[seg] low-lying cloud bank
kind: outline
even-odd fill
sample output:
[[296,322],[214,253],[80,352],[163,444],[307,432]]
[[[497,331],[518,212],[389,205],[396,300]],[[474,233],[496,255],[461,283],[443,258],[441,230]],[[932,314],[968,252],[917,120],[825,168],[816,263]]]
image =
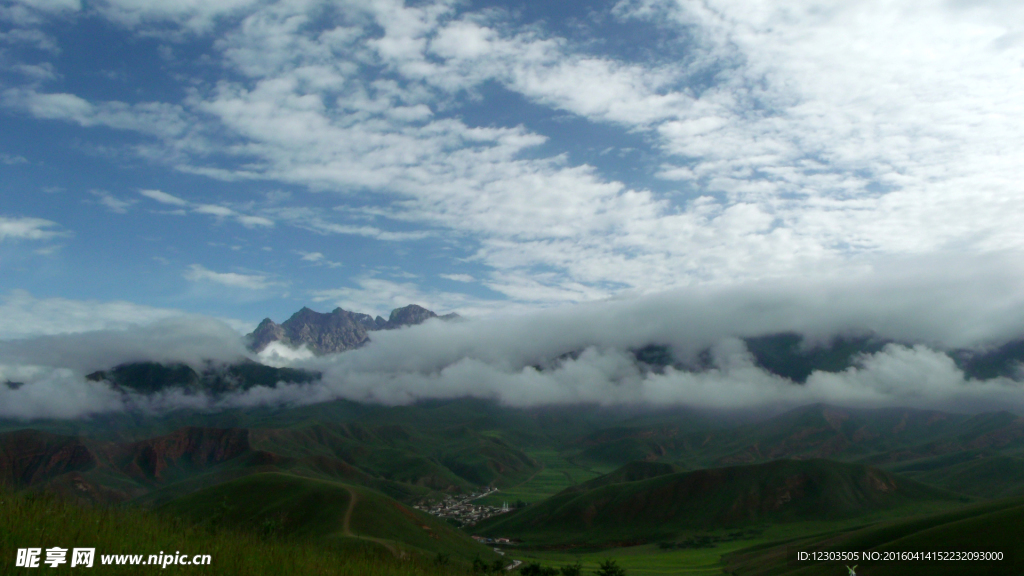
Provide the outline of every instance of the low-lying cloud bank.
[[[1024,386],[1010,377],[978,381],[966,377],[944,350],[963,348],[983,349],[1024,336],[1024,279],[1012,265],[995,275],[989,261],[980,275],[967,263],[956,270],[919,264],[915,271],[896,265],[888,276],[883,272],[850,279],[721,288],[694,288],[641,297],[567,307],[512,317],[499,317],[455,323],[433,321],[407,329],[374,333],[372,343],[358,350],[320,357],[274,345],[257,358],[247,351],[238,332],[220,321],[196,317],[165,320],[140,327],[0,342],[0,381],[20,382],[23,386],[0,386],[0,418],[72,417],[128,409],[160,412],[177,408],[209,409],[282,404],[299,405],[340,399],[400,405],[429,398],[482,397],[518,407],[576,403],[670,405],[723,408],[779,407],[820,401],[855,406],[904,406],[962,411],[1009,409],[1024,413]],[[225,364],[247,356],[271,364],[323,372],[322,380],[312,384],[281,384],[274,388],[259,387],[214,398],[171,391],[151,396],[127,395],[83,378],[89,372],[132,361],[184,362],[199,368],[210,360]],[[801,385],[758,368],[741,338],[788,331],[804,334],[810,342],[825,342],[835,335],[870,334],[901,342],[860,358],[857,365],[839,373],[815,372]],[[709,350],[711,363],[699,371],[668,368],[659,373],[640,368],[629,351],[652,343],[667,345],[684,363]]]

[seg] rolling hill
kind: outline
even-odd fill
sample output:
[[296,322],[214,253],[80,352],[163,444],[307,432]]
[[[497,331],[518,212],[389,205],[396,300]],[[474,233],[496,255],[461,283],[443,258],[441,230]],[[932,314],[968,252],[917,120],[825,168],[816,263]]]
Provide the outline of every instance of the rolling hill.
[[[824,576],[844,573],[844,565],[857,565],[856,573],[863,576],[917,575],[938,576],[970,575],[1015,576],[1024,571],[1024,541],[1019,536],[1019,528],[1024,522],[1024,498],[1019,497],[969,505],[956,510],[883,522],[857,530],[821,535],[741,550],[723,557],[724,573],[736,576]],[[795,562],[796,551],[846,551],[887,553],[925,551],[995,551],[1003,553],[1003,560],[996,562],[958,561],[874,561],[861,559],[845,562]]]
[[961,493],[984,498],[1004,498],[1014,496],[1024,496],[1024,459],[979,450],[961,452],[939,457],[917,460],[890,468],[890,470],[906,477]]
[[399,556],[410,547],[426,553],[446,553],[469,560],[479,555],[483,558],[497,557],[491,550],[437,518],[406,506],[380,493],[363,487],[278,473],[259,473],[205,488],[160,506],[156,510],[199,523],[271,533],[278,537],[322,540],[359,539],[374,542]]
[[685,530],[701,530],[748,525],[757,523],[847,519],[870,513],[913,507],[926,503],[949,505],[963,504],[966,498],[893,475],[882,470],[859,465],[817,459],[804,461],[782,460],[767,463],[660,475],[639,481],[600,485],[588,490],[567,490],[533,506],[483,522],[477,529],[481,534],[517,537],[529,543],[544,543],[648,541],[667,537]]
[[871,409],[854,409],[816,404],[798,408],[758,422],[722,429],[693,432],[674,426],[616,426],[595,431],[576,440],[568,449],[581,461],[620,465],[632,460],[665,461],[682,463],[690,468],[711,467],[768,461],[783,458],[825,458],[881,466],[972,450],[985,449],[1014,454],[1024,451],[1024,419],[1005,411],[972,415],[901,408]]
[[[81,506],[53,496],[16,492],[0,484],[0,546],[13,553],[0,564],[0,574],[24,574],[27,570],[15,567],[13,551],[20,548],[39,547],[46,549],[73,545],[95,548],[94,567],[85,573],[131,575],[150,573],[242,574],[256,576],[279,576],[283,574],[371,576],[436,576],[471,575],[470,563],[454,556],[444,567],[435,562],[436,554],[416,555],[411,547],[403,549],[404,556],[396,557],[391,551],[372,541],[354,538],[324,539],[279,536],[264,527],[252,531],[242,526],[201,525],[134,508]],[[143,568],[129,560],[134,554],[142,565],[160,552],[208,555],[210,566],[167,566],[166,570],[149,565]],[[61,575],[75,575],[84,567],[65,564],[55,568],[44,567],[45,572]]]

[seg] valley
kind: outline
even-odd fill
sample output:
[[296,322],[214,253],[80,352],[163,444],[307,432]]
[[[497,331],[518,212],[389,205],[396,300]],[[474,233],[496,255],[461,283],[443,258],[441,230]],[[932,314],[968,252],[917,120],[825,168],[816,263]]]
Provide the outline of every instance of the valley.
[[[68,436],[66,421],[0,433],[0,479],[27,493],[45,491],[82,504],[139,507],[211,530],[235,530],[326,547],[376,546],[391,556],[442,557],[470,569],[474,559],[560,566],[580,561],[587,570],[613,558],[631,574],[747,574],[754,557],[742,551],[793,539],[815,543],[909,518],[949,514],[1020,492],[1024,479],[1019,466],[1024,450],[1022,419],[1003,413],[964,415],[903,409],[865,410],[815,404],[735,426],[693,431],[665,425],[672,415],[585,408],[572,420],[559,408],[513,409],[470,399],[387,408],[338,402],[288,410],[279,420],[259,410],[204,415],[206,427],[189,427],[147,438],[132,424],[104,422],[101,434],[87,434],[101,423],[81,421],[78,433]],[[191,415],[178,413],[146,422],[147,430],[162,430]],[[513,542],[482,545],[469,536]]]

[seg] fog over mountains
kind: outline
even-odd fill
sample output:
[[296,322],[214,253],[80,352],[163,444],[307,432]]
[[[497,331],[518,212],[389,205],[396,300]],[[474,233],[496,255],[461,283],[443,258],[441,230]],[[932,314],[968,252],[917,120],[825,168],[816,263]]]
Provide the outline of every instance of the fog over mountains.
[[[340,399],[395,405],[435,398],[479,397],[514,406],[594,403],[603,405],[686,406],[721,409],[780,408],[816,402],[862,407],[899,406],[966,411],[994,409],[1024,410],[1020,366],[1024,353],[1024,295],[1008,288],[1011,277],[982,280],[958,273],[917,273],[900,282],[880,281],[875,277],[850,278],[848,282],[767,283],[723,289],[707,287],[503,316],[446,323],[419,305],[396,309],[388,320],[338,309],[326,314],[303,309],[279,325],[267,319],[247,338],[218,320],[187,316],[134,327],[0,342],[0,392],[0,417],[75,417],[121,410],[164,411],[180,408],[208,410],[261,405],[300,405]],[[247,360],[277,367],[288,367],[320,376],[309,381],[286,381],[273,385],[222,385],[215,394],[194,385],[149,388],[146,393],[85,376],[128,363],[186,364],[201,374]]]

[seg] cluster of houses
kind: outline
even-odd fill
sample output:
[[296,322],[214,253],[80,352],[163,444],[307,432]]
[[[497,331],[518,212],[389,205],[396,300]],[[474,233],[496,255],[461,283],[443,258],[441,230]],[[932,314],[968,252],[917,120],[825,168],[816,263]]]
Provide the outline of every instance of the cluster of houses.
[[[485,544],[514,544],[520,541],[502,537],[496,538],[492,538],[476,535],[472,535],[471,537],[478,542]],[[505,554],[498,548],[493,549],[501,555]]]
[[509,511],[507,502],[502,507],[473,504],[473,501],[496,492],[497,488],[489,488],[481,493],[474,493],[463,496],[446,496],[442,501],[435,503],[415,505],[416,508],[439,517],[456,520],[467,526],[472,526],[487,518]]

